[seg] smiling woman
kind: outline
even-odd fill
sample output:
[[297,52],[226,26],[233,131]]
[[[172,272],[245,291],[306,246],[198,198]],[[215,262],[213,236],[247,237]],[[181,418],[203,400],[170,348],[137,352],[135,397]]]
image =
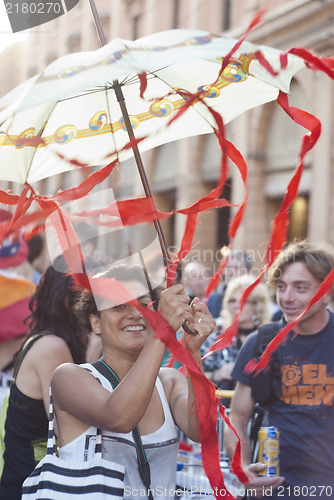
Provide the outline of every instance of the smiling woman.
[[192,440],[199,441],[200,437],[195,395],[190,378],[186,379],[183,374],[172,368],[160,368],[165,350],[165,346],[155,333],[141,311],[141,306],[152,308],[156,305],[158,311],[175,331],[179,329],[185,320],[197,335],[185,334],[184,345],[191,353],[197,363],[201,366],[200,346],[212,331],[215,323],[206,306],[195,297],[191,305],[182,285],[175,285],[161,292],[159,298],[156,291],[148,291],[148,286],[142,268],[112,267],[101,276],[103,280],[99,300],[87,291],[82,293],[75,305],[74,311],[85,331],[93,331],[102,337],[103,346],[102,363],[108,370],[112,369],[120,381],[115,390],[107,375],[100,373],[101,362],[73,367],[69,364],[62,365],[54,374],[51,385],[59,447],[59,458],[71,463],[84,463],[86,457],[90,458],[94,454],[96,429],[102,429],[102,440],[103,458],[125,467],[124,481],[128,499],[136,498],[135,492],[147,488],[138,469],[137,455],[132,432],[137,425],[142,438],[142,442],[150,467],[150,485],[153,492],[164,488],[167,498],[174,498],[178,436],[177,427]]

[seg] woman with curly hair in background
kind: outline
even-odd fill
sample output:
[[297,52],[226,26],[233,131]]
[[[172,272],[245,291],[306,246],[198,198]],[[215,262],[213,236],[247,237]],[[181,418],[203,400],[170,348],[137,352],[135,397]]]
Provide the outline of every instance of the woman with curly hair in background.
[[46,444],[48,432],[49,391],[51,376],[56,368],[64,362],[81,363],[86,362],[86,353],[89,337],[87,333],[83,333],[71,311],[75,298],[79,293],[67,271],[66,263],[62,257],[57,257],[53,265],[46,270],[29,304],[31,314],[26,320],[30,331],[18,354],[16,365],[18,365],[10,391],[8,403],[3,409],[4,427],[1,431],[2,461],[2,470],[0,485],[0,500],[21,500],[21,490],[23,482],[46,452]]
[[[237,355],[243,343],[249,334],[256,330],[260,326],[270,321],[271,316],[269,304],[270,300],[269,290],[265,284],[259,283],[252,291],[248,297],[240,313],[238,320],[238,333],[227,348],[217,352],[203,360],[203,364],[206,375],[221,389],[225,390],[229,390],[233,389],[235,385],[233,380],[230,375]],[[248,274],[232,279],[227,286],[219,319],[217,319],[217,324],[224,330],[230,326],[234,320],[240,304],[240,299],[245,289],[251,285],[255,280]],[[215,338],[221,332],[217,331],[211,335],[203,346],[202,353],[203,355],[207,353]]]

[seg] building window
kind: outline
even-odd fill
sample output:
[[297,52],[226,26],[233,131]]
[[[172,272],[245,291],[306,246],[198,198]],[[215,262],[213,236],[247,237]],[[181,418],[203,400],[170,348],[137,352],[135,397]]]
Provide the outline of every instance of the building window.
[[296,240],[302,240],[307,238],[308,234],[308,196],[298,196],[294,201],[291,206],[289,216],[290,223],[289,226],[287,239],[289,243],[290,242]]
[[[305,132],[304,128],[293,121],[277,106],[272,103],[267,108],[270,115],[267,126],[267,141],[264,159],[264,193],[266,197],[266,221],[269,229],[269,217],[272,221],[279,209],[289,183],[294,173],[294,168],[299,162],[299,154],[301,139]],[[305,158],[303,175],[300,180],[299,189],[301,195],[296,198],[289,211],[289,226],[287,238],[289,242],[295,239],[300,240],[307,237],[308,229],[308,194],[312,189],[311,155]],[[307,110],[310,105],[305,96],[299,83],[293,79],[290,89],[292,93],[289,97],[290,105]]]
[[137,40],[135,39],[139,38],[139,31],[140,15],[138,14],[134,16],[132,20],[132,29],[133,33],[132,34],[133,40]]
[[[218,209],[217,226],[217,248],[220,248],[229,244],[228,233],[231,215],[231,211],[230,207],[223,207]],[[225,199],[229,201],[231,200],[231,179],[228,179],[224,186],[222,194],[220,197]]]
[[29,78],[36,75],[38,72],[37,66],[30,66],[27,73],[28,77]]
[[108,37],[109,30],[110,26],[110,14],[108,11],[104,10],[98,13],[101,21],[103,31],[106,37],[107,39]]
[[57,59],[57,53],[55,51],[52,51],[48,52],[46,60],[46,64],[48,65],[52,63],[53,61]]
[[225,31],[229,29],[231,24],[231,0],[225,0],[224,4],[223,13],[223,21],[222,25],[223,27],[223,31]]
[[180,7],[180,1],[178,0],[174,0],[173,7],[173,16],[172,25],[173,29],[175,29],[179,27],[179,23]]
[[[176,190],[174,189],[160,193],[155,193],[154,199],[157,209],[166,212],[170,212],[174,210],[176,205]],[[163,233],[167,246],[167,247],[174,246],[175,237],[175,233],[176,217],[179,215],[175,214],[161,221],[161,225]]]
[[69,35],[67,41],[67,48],[69,53],[77,52],[80,51],[81,39],[81,34],[78,32],[74,32]]
[[[297,240],[299,241],[308,238],[308,227],[309,205],[309,198],[307,194],[297,197],[292,204],[289,213],[289,224],[287,236],[287,241],[290,242]],[[282,197],[268,200],[267,205],[266,223],[268,228],[268,233],[269,233],[271,224],[274,218],[277,214],[281,206],[282,201]]]

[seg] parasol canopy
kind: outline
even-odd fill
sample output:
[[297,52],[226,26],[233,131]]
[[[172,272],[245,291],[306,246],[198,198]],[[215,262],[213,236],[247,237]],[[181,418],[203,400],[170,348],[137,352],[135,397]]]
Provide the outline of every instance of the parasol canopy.
[[[26,81],[0,100],[0,179],[22,183],[30,183],[76,167],[68,161],[74,160],[88,166],[106,164],[114,155],[121,161],[133,156],[130,148],[122,150],[129,140],[115,91],[115,81],[121,86],[136,139],[146,138],[138,144],[141,152],[171,141],[191,136],[213,132],[216,123],[208,106],[221,115],[225,124],[253,107],[276,99],[279,91],[288,92],[291,79],[305,64],[301,58],[288,54],[286,65],[281,64],[281,52],[275,49],[243,42],[220,74],[223,59],[233,49],[237,41],[226,37],[195,30],[168,30],[133,41],[117,39],[95,51],[66,55],[51,63],[44,72]],[[189,99],[189,95],[196,93],[197,97],[178,119],[169,124]],[[259,52],[275,71],[271,73],[260,63]],[[141,91],[141,74],[146,74],[147,87],[142,98]]]

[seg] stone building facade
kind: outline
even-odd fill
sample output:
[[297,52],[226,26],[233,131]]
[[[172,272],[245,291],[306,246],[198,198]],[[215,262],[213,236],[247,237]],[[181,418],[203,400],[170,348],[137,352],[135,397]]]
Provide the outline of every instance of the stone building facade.
[[[133,39],[159,31],[174,28],[200,29],[224,34],[237,39],[243,35],[255,12],[263,8],[267,9],[262,22],[248,36],[249,41],[285,50],[295,47],[304,47],[316,55],[332,56],[334,47],[334,0],[95,0],[107,40],[118,38]],[[297,164],[301,138],[306,131],[291,121],[275,103],[268,103],[245,113],[227,126],[227,136],[241,151],[247,162],[249,170],[249,200],[244,219],[233,244],[237,248],[253,252],[257,266],[261,267],[265,246],[271,231],[271,222],[279,207],[289,181]],[[298,73],[292,82],[290,103],[315,114],[322,122],[322,133],[317,145],[307,157],[298,195],[290,211],[289,239],[306,237],[313,241],[327,241],[334,244],[334,125],[333,120],[334,82],[320,72],[304,70]],[[190,205],[213,188],[218,180],[220,156],[216,140],[211,134],[164,145],[144,154],[144,160],[157,206],[162,210],[178,209]],[[79,4],[66,15],[32,30],[27,40],[1,52],[0,65],[2,78],[1,95],[22,81],[39,72],[54,59],[70,52],[94,50],[100,46],[93,23],[88,0],[80,0]],[[209,269],[214,269],[220,257],[219,249],[228,243],[227,230],[233,211],[225,208],[201,214],[195,236],[192,257],[204,261]],[[139,180],[130,173],[134,167],[129,160],[120,167],[122,183],[115,177],[111,182],[119,198],[126,198],[142,193]],[[162,222],[168,246],[174,249],[178,247],[182,238],[185,220],[179,215]],[[82,175],[76,172],[41,181],[38,190],[48,193],[78,183]],[[231,166],[229,182],[223,195],[235,203],[240,202],[244,194],[242,182],[236,169]],[[11,188],[15,191],[18,187],[1,182],[2,188]]]

